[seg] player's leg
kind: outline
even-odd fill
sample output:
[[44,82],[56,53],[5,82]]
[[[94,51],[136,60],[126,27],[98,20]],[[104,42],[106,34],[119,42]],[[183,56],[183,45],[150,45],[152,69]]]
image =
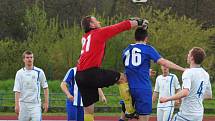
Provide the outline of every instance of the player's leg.
[[84,107],[84,121],[94,121],[94,104],[93,104],[91,105],[90,105],[86,107]]
[[169,107],[165,109],[164,112],[163,117],[163,121],[171,121],[173,112],[174,111],[174,107]]
[[84,107],[84,121],[94,121],[94,103],[99,99],[98,90],[97,88],[93,89],[82,89],[81,93],[82,95],[82,99]]
[[[30,112],[31,121],[41,121],[42,119],[42,113],[41,106],[39,105],[35,105],[31,107]],[[31,103],[31,105],[32,105],[32,104]]]
[[122,111],[120,117],[119,121],[125,121],[126,117],[125,118],[125,113],[123,112]]
[[172,121],[176,121],[177,119],[177,115],[176,113],[173,117]]
[[162,108],[157,108],[157,121],[163,121],[163,117],[164,111],[163,112]]
[[94,103],[96,103],[99,99],[98,88],[89,88],[85,87],[85,89],[81,89],[80,91],[82,96],[82,99],[84,107],[84,121],[94,121]]
[[20,109],[18,118],[19,120],[20,121],[29,121],[30,119],[30,114],[28,110],[27,105],[24,103],[20,103],[19,106],[20,104]]
[[80,106],[76,107],[78,108],[77,119],[77,121],[84,121],[84,107]]
[[75,120],[77,120],[77,112],[78,114],[77,107],[75,106],[73,106],[72,102],[69,100],[67,100],[66,104],[67,118],[68,121]]
[[121,108],[121,113],[119,121],[128,121],[128,119],[126,119],[125,114],[125,109],[126,111],[125,106],[125,105],[123,100],[120,100]]
[[84,107],[84,121],[93,121],[94,119],[94,103],[97,102],[98,99],[99,101],[98,88],[88,88],[86,87],[85,89],[81,89],[80,91],[82,96],[82,99]]
[[130,89],[132,96],[132,97],[134,100],[135,107],[136,111],[139,115],[139,117],[138,121],[147,121],[149,120],[149,116],[152,112],[152,90],[150,89],[146,90],[146,89],[139,88],[141,89],[132,88]]
[[101,80],[100,79],[100,74],[98,72],[98,68],[91,68],[84,71],[78,72],[77,72],[75,77],[79,90],[81,94],[84,107],[84,121],[93,121],[94,109],[94,102],[95,104],[98,100],[99,102],[98,86],[99,88],[98,83],[99,81],[103,81]]
[[197,121],[203,121],[203,115],[201,116],[197,115],[199,116],[193,116],[195,117],[194,120]]
[[191,121],[202,121],[203,119],[203,113],[189,114],[185,114],[187,115],[180,113],[182,112],[178,112],[177,114],[178,118],[179,116],[181,120],[186,121],[190,120]]
[[129,88],[128,83],[126,76],[122,73],[121,72],[120,77],[117,83],[119,88],[119,92],[122,99],[124,100],[126,111],[127,114],[131,114],[135,112],[135,110],[132,104],[132,100]]
[[[97,68],[91,68],[84,71],[78,72],[77,71],[75,78],[77,82],[77,84],[80,90],[82,96],[83,102],[85,109],[85,114],[87,113],[87,117],[92,117],[88,115],[88,114],[92,114],[87,112],[92,112],[92,108],[94,110],[91,105],[98,101],[99,100],[98,89],[98,88],[107,87],[113,85],[118,82],[121,84],[125,82],[127,82],[126,81],[125,77],[122,77],[120,73],[114,71]],[[124,86],[120,86],[123,88],[124,88]],[[127,90],[129,88],[125,89]],[[126,93],[128,91],[124,92]]]
[[[95,85],[91,85],[99,88],[108,87],[117,83],[119,87],[121,97],[122,97],[125,103],[126,112],[129,114],[134,113],[135,111],[133,107],[132,102],[131,96],[129,91],[128,82],[126,76],[122,73],[117,72],[115,71],[109,70],[98,68],[93,68],[95,69],[91,69],[90,75],[90,79],[95,81],[90,81]],[[95,76],[91,76],[92,75],[97,75]],[[88,83],[87,83],[88,85],[90,84]]]
[[[182,115],[178,113],[181,113],[179,112],[175,114],[172,120],[173,121],[190,121],[190,118]],[[195,121],[197,120],[193,120],[191,121]]]

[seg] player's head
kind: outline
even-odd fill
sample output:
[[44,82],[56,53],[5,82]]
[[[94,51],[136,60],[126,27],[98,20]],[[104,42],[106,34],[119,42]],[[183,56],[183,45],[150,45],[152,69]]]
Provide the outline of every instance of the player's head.
[[205,58],[206,54],[204,50],[205,49],[203,49],[199,47],[193,47],[189,52],[187,58],[187,63],[190,64],[191,64],[191,62],[195,63],[196,64],[201,64]]
[[164,76],[167,76],[169,73],[169,68],[165,66],[161,66],[161,69]]
[[23,57],[23,61],[25,64],[25,66],[33,66],[34,56],[33,58],[33,53],[32,52],[27,50],[27,51],[24,52],[22,56]]
[[147,42],[148,40],[148,34],[147,30],[143,30],[143,28],[137,28],[135,32],[135,40],[138,41],[142,41]]
[[95,18],[96,17],[91,16],[87,16],[83,18],[81,22],[81,25],[85,32],[86,33],[90,31],[91,30],[96,29],[101,27],[100,23],[102,23]]

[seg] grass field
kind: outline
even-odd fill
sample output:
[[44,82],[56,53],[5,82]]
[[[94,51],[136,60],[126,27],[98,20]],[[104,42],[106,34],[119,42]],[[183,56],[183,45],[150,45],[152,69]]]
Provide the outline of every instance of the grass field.
[[[65,107],[65,101],[66,97],[62,92],[60,88],[60,81],[56,80],[52,81],[48,81],[49,85],[49,89],[51,94],[50,97],[50,106],[57,107]],[[0,99],[3,98],[8,100],[0,100],[0,106],[14,106],[14,93],[12,92],[14,80],[5,80],[4,81],[0,81]],[[121,99],[119,95],[118,87],[115,85],[108,88],[103,88],[103,90],[105,94],[108,101],[108,103],[107,104],[99,103],[101,102],[96,103],[96,107],[118,107],[120,106],[119,101]],[[205,101],[204,102],[204,106],[206,109],[209,108],[215,108],[215,100],[207,100]],[[215,83],[213,83],[212,86],[213,93],[213,97],[215,97]],[[156,108],[156,104],[154,104],[153,107]],[[215,112],[211,112],[214,113],[215,113]],[[43,97],[42,95],[41,97]],[[0,109],[1,111],[1,107]],[[210,111],[209,113],[211,113]]]

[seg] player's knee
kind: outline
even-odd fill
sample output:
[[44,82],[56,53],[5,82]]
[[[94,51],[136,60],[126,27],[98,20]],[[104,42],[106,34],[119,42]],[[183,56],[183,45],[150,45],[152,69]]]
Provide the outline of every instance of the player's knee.
[[123,83],[127,83],[128,82],[125,74],[124,73],[120,73],[120,77],[117,83],[119,84]]
[[92,114],[93,116],[94,112],[94,104],[91,105],[86,107],[84,107],[84,113],[87,114]]
[[84,121],[94,121],[94,115],[92,114],[84,114]]

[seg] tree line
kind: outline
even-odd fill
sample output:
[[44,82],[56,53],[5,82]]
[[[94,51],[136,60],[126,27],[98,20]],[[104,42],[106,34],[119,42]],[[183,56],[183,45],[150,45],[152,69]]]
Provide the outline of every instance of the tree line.
[[47,14],[48,19],[58,16],[59,22],[62,23],[67,20],[71,26],[74,22],[78,23],[82,17],[90,14],[94,11],[106,17],[113,17],[117,15],[128,16],[140,16],[139,10],[142,6],[143,8],[151,7],[156,10],[158,9],[163,10],[171,8],[170,12],[169,14],[181,16],[187,16],[188,18],[197,19],[199,23],[201,23],[203,27],[207,28],[209,27],[213,27],[215,23],[215,0],[148,0],[148,2],[140,4],[136,4],[132,3],[132,0],[0,0],[0,29],[1,27],[0,35],[0,39],[8,38],[12,38],[17,41],[22,41],[27,39],[27,31],[25,31],[23,24],[26,9],[32,7],[36,3],[42,8],[44,9]]
[[[24,32],[26,37],[20,41],[14,38],[9,36],[0,40],[0,80],[14,78],[16,71],[23,66],[21,56],[24,50],[28,49],[33,51],[35,58],[35,65],[44,69],[48,79],[62,79],[68,69],[76,65],[77,60],[80,54],[81,46],[80,38],[83,33],[79,24],[74,20],[72,24],[67,20],[63,20],[58,16],[50,17],[45,8],[37,4],[33,4],[24,10],[23,21],[18,24],[22,25],[20,31]],[[172,14],[172,9],[169,8],[164,10],[155,9],[152,7],[145,6],[135,10],[137,14],[141,17],[147,18],[150,22],[149,31],[149,43],[153,45],[160,53],[164,57],[173,61],[182,66],[187,66],[186,61],[186,56],[189,50],[194,46],[199,46],[205,48],[207,52],[207,58],[203,65],[212,76],[215,76],[214,39],[215,29],[213,28],[202,29],[201,25],[197,20],[189,18],[185,16],[179,16],[176,14]],[[106,53],[102,67],[122,71],[123,71],[123,67],[121,55],[122,50],[130,43],[134,43],[134,31],[129,31],[123,33],[109,41],[106,49]],[[90,14],[97,16],[96,17],[101,21],[103,26],[113,24],[131,17],[130,15],[116,14],[111,17],[106,15],[105,13],[102,14],[93,9]],[[159,67],[153,64],[152,67],[159,72]],[[182,73],[176,72],[179,76]],[[19,31],[19,29],[15,29],[14,31]]]

